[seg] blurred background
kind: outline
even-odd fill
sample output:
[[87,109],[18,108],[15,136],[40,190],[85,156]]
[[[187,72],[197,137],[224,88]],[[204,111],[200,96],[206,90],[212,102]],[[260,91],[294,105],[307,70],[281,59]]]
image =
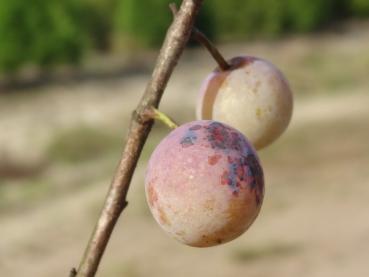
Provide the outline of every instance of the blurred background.
[[[98,276],[220,276],[310,276],[369,276],[369,107],[369,0],[206,0],[196,24],[218,44],[225,57],[249,54],[264,57],[279,67],[287,77],[295,94],[295,107],[292,121],[286,133],[274,144],[260,153],[266,176],[266,197],[261,213],[249,231],[237,240],[222,246],[206,249],[196,249],[181,245],[165,235],[150,214],[144,197],[143,179],[146,162],[155,146],[169,131],[158,123],[149,137],[137,168],[128,197],[129,205],[118,223],[101,264]],[[27,0],[1,0],[0,5],[0,238],[0,276],[66,276],[72,266],[77,266],[98,215],[121,152],[131,111],[135,108],[147,82],[166,29],[172,20],[167,0]],[[216,65],[206,51],[191,41],[174,73],[162,101],[161,109],[181,123],[194,120],[196,97],[202,80]]]

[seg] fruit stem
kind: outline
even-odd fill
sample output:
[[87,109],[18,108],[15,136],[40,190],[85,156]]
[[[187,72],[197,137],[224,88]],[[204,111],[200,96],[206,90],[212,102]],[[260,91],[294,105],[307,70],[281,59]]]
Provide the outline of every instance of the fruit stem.
[[211,41],[207,38],[205,34],[200,31],[196,28],[193,28],[192,33],[193,38],[206,48],[212,56],[217,63],[219,67],[222,71],[227,71],[230,67],[230,66],[219,51]]
[[168,116],[164,113],[160,111],[154,107],[151,107],[145,111],[145,115],[153,119],[160,121],[165,125],[171,129],[174,129],[178,127],[178,124]]
[[[206,35],[194,26],[192,29],[192,37],[205,48],[207,49],[217,63],[220,69],[223,71],[230,69],[230,66],[223,56],[213,43],[206,37]],[[177,13],[177,7],[175,3],[171,3],[170,2],[169,7],[172,12],[173,16],[175,17]]]

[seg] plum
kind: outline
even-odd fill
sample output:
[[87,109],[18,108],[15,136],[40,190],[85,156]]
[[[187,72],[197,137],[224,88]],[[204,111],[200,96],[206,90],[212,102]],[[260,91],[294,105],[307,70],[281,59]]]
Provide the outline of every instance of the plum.
[[205,247],[212,246],[227,242],[239,236],[247,230],[259,213],[263,199],[264,191],[263,171],[255,150],[243,135],[237,130],[225,124],[216,121],[206,120],[200,120],[187,123],[175,129],[163,139],[154,151],[149,160],[145,178],[145,191],[150,210],[158,224],[170,235],[184,244],[197,247]]
[[256,149],[260,149],[268,145],[277,139],[284,131],[287,127],[291,118],[293,105],[293,99],[291,90],[286,79],[280,71],[273,65],[267,61],[260,58],[248,56],[234,57],[229,62],[230,68],[226,70],[215,69],[204,81],[201,88],[197,104],[197,119],[215,120],[226,123],[239,130],[249,139]]

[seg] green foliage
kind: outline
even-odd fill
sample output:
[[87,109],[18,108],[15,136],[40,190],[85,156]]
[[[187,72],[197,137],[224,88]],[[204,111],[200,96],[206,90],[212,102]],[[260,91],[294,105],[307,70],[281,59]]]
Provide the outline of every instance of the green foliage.
[[368,17],[369,15],[369,1],[367,0],[350,0],[350,6],[351,12],[355,15],[362,17]]
[[114,25],[114,17],[113,15],[117,4],[117,0],[74,0],[82,3],[83,7],[83,15],[79,24],[83,26],[84,30],[88,37],[90,46],[100,51],[107,51],[111,49],[112,40]]
[[12,71],[24,63],[34,63],[42,65],[49,65],[62,62],[78,62],[83,50],[85,35],[82,28],[79,23],[82,10],[78,2],[71,0],[60,1],[56,0],[31,0],[31,4],[24,0],[14,0],[10,1],[0,1],[0,70]]
[[[169,3],[175,2],[178,6],[181,1],[177,0],[176,1],[170,0],[143,0],[139,1],[135,0],[120,0],[117,8],[116,19],[117,28],[118,30],[124,38],[125,42],[133,46],[144,46],[148,47],[159,46],[163,40],[167,29],[173,19],[173,17],[169,9]],[[211,36],[212,34],[210,21],[212,16],[205,10],[202,10],[197,21],[199,27],[204,27],[204,31],[207,31]]]
[[258,36],[273,36],[288,32],[304,32],[314,30],[345,14],[345,5],[346,0],[248,0],[244,1],[236,0],[225,1],[219,0],[205,2],[205,6],[211,9],[215,18],[217,35],[227,38],[244,38]]
[[112,15],[116,4],[116,0],[65,0],[61,1],[57,0],[13,0],[9,1],[0,1],[0,71],[12,72],[24,64],[30,63],[44,66],[48,66],[61,63],[79,63],[83,53],[88,47],[104,51],[108,50],[110,47],[114,20]]
[[309,31],[314,30],[318,27],[330,21],[334,16],[334,4],[335,0],[308,0],[310,1],[302,0],[287,0],[287,7],[286,15],[288,19],[288,23],[291,30],[300,31]]
[[[0,2],[0,72],[13,72],[25,64],[36,64],[45,67],[61,63],[78,63],[84,52],[90,49],[105,51],[110,50],[113,38],[117,38],[127,46],[140,47],[157,47],[162,43],[165,33],[173,18],[167,5],[174,0],[63,0],[6,0]],[[346,16],[369,16],[369,0],[214,0],[205,1],[195,24],[211,38],[217,38],[233,40],[259,36],[276,36],[289,32],[304,32],[316,30],[329,23]],[[175,1],[179,5],[181,0]]]
[[205,2],[204,7],[210,9],[215,19],[215,26],[216,34],[226,37],[237,37],[250,32],[255,26],[260,16],[260,10],[257,5],[253,5],[252,2],[257,2],[256,0],[252,0],[244,2],[240,5],[240,1],[229,1],[215,0],[211,2]]
[[[259,36],[277,36],[284,33],[314,31],[326,25],[349,15],[369,15],[369,0],[226,0],[213,0],[205,1],[198,19],[197,26],[212,37],[227,39],[242,39]],[[167,0],[119,0],[119,6],[117,13],[117,22],[118,28],[128,43],[133,43],[134,46],[158,46],[162,41],[167,27],[172,19],[171,15],[168,10],[168,4],[173,1]]]
[[163,39],[165,31],[171,20],[171,15],[168,8],[169,1],[155,0],[144,0],[140,1],[134,0],[124,0],[119,2],[118,9],[117,22],[118,26],[124,35],[126,35],[130,40],[136,39],[138,43],[144,45],[144,46],[159,45]]

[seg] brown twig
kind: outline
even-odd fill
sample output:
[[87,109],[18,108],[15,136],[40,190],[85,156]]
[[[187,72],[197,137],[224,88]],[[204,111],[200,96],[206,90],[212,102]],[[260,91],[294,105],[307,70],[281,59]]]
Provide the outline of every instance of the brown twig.
[[[207,36],[194,26],[192,30],[192,37],[199,43],[207,49],[217,63],[220,69],[224,71],[229,69],[231,67],[220,52],[216,47],[207,37],[205,37]],[[172,12],[174,18],[177,14],[177,7],[175,3],[170,3],[169,6]]]
[[162,47],[150,80],[143,96],[132,116],[126,144],[118,167],[107,196],[101,213],[77,271],[73,270],[71,276],[86,277],[91,277],[95,275],[99,264],[114,227],[121,213],[127,204],[126,197],[134,170],[143,147],[153,124],[153,119],[145,119],[144,114],[147,109],[153,107],[157,108],[168,81],[189,39],[196,15],[203,1],[204,0],[183,0],[179,11],[175,19],[168,30],[164,43]]

